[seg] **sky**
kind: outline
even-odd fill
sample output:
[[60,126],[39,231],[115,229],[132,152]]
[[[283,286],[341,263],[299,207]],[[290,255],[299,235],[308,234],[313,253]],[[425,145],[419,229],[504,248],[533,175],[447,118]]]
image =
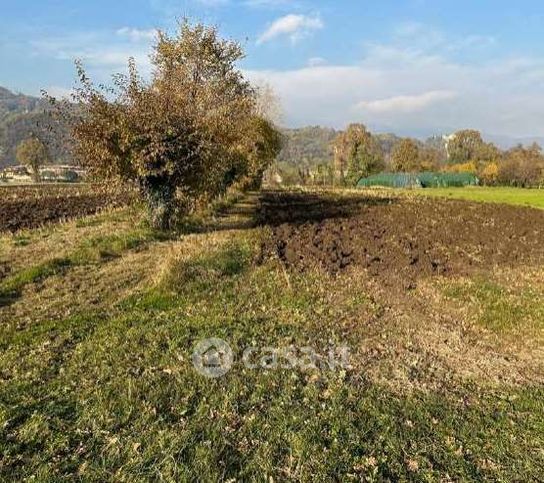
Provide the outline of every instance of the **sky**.
[[363,122],[373,130],[422,137],[463,128],[474,128],[490,135],[517,137],[544,136],[544,2],[540,0],[383,0],[87,0],[0,0],[0,85],[24,94],[39,95],[41,88],[57,96],[68,94],[75,84],[74,58],[81,59],[94,81],[107,83],[113,73],[125,71],[128,57],[133,56],[142,74],[148,76],[152,68],[148,57],[157,28],[174,33],[177,21],[182,17],[217,25],[223,35],[241,42],[248,56],[239,64],[246,76],[256,83],[272,85],[281,103],[283,111],[282,123],[287,126],[321,125],[342,128],[351,122]]

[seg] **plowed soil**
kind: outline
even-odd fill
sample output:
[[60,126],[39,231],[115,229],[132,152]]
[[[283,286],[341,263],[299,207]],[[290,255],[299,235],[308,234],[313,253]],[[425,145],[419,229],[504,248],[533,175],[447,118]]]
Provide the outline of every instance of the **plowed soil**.
[[50,186],[44,185],[32,187],[0,187],[0,232],[13,232],[23,229],[35,228],[45,224],[94,214],[106,208],[122,206],[134,199],[131,193],[96,191],[91,187],[74,185],[70,186]]
[[331,273],[337,273],[355,266],[364,267],[371,276],[390,282],[401,283],[405,289],[414,288],[419,277],[463,275],[479,270],[488,270],[495,266],[516,266],[526,263],[542,263],[544,259],[544,211],[510,206],[421,198],[397,198],[331,195],[285,194],[272,192],[262,196],[259,218],[260,224],[271,226],[271,236],[262,245],[262,256],[276,256],[287,265],[300,270],[319,268]]

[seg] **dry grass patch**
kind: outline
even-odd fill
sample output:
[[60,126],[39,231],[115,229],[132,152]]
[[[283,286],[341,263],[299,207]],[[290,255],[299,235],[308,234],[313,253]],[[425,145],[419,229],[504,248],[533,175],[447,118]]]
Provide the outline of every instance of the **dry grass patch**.
[[13,234],[0,234],[0,263],[10,266],[10,271],[14,272],[36,264],[49,258],[63,258],[82,245],[88,243],[90,238],[107,237],[113,234],[120,234],[133,230],[135,226],[141,226],[144,221],[143,213],[140,209],[132,207],[113,210],[85,218],[56,224],[33,230],[23,230]]

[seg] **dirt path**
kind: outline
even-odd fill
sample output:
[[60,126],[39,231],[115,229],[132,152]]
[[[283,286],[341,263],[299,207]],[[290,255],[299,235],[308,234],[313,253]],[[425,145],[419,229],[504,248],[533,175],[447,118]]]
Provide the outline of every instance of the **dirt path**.
[[251,192],[245,194],[232,204],[223,209],[219,209],[217,213],[206,226],[206,229],[210,231],[217,231],[235,229],[248,229],[256,226],[256,215],[260,206],[260,194],[255,192]]

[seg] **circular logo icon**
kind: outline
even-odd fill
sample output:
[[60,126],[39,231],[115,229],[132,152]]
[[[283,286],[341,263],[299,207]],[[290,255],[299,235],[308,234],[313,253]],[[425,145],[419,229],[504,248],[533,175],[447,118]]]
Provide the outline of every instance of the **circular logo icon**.
[[192,357],[193,365],[200,374],[210,378],[218,378],[224,376],[231,368],[234,360],[234,356],[231,348],[228,343],[221,339],[215,338],[202,340],[195,346]]

